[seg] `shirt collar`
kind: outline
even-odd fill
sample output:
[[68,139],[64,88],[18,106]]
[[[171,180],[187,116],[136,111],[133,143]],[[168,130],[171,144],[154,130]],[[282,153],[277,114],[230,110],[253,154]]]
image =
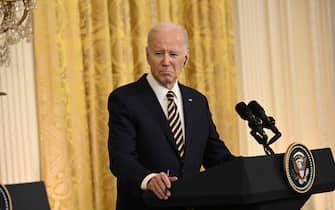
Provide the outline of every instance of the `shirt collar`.
[[[153,90],[158,98],[161,99],[167,98],[166,97],[166,95],[169,90],[170,89],[168,89],[162,85],[155,79],[151,73],[148,73],[147,77],[146,78],[150,85]],[[177,81],[174,85],[171,91],[173,91],[177,100],[181,97],[179,86]]]

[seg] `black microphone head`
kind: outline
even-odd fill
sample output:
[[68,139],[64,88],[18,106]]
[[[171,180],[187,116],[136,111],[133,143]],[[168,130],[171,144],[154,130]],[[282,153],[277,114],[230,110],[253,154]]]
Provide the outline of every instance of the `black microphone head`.
[[280,133],[278,129],[277,129],[275,125],[275,121],[274,118],[266,115],[265,111],[262,106],[255,101],[251,101],[250,103],[249,101],[248,107],[256,117],[261,119],[262,121],[262,126],[266,128],[270,129],[275,133]]
[[256,138],[257,141],[262,144],[267,141],[267,136],[263,129],[262,125],[262,121],[253,114],[252,112],[244,102],[239,102],[235,107],[235,109],[242,119],[247,120],[249,128],[251,128],[251,133],[254,138]]
[[249,102],[248,107],[253,113],[254,114],[259,117],[263,117],[262,116],[265,112],[265,111],[262,107],[262,106],[258,104],[254,99],[253,101]]
[[235,109],[241,118],[245,120],[249,120],[249,113],[250,111],[246,104],[243,102],[238,102],[240,103],[236,104]]

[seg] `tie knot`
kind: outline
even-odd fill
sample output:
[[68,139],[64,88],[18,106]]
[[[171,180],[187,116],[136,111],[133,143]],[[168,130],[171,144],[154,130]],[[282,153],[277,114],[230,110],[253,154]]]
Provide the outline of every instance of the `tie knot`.
[[173,91],[168,91],[166,95],[168,99],[169,100],[173,100],[174,96],[174,95]]

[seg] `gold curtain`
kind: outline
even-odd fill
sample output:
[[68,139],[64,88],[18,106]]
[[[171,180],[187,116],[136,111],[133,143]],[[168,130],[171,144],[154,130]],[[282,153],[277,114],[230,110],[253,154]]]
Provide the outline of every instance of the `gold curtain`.
[[52,210],[96,210],[113,209],[115,205],[115,180],[110,172],[107,150],[107,122],[108,118],[107,107],[107,98],[110,91],[123,84],[133,81],[149,70],[145,57],[146,35],[151,26],[162,21],[176,22],[185,26],[190,36],[190,60],[181,77],[182,82],[203,92],[208,98],[218,130],[228,146],[235,154],[239,153],[237,116],[234,111],[236,100],[236,68],[234,58],[234,37],[232,21],[232,2],[219,0],[71,0],[41,1],[37,5],[34,15],[34,40],[37,94],[41,163],[41,176],[46,183],[50,204]]

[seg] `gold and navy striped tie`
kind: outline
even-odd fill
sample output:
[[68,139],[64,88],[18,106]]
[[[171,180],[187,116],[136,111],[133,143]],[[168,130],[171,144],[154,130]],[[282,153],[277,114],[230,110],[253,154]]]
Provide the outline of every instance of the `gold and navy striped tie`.
[[174,94],[172,91],[168,91],[167,95],[166,95],[168,99],[168,122],[173,134],[175,142],[177,146],[180,157],[182,157],[183,159],[185,146],[184,142],[183,131],[181,121],[176,103],[174,101]]

